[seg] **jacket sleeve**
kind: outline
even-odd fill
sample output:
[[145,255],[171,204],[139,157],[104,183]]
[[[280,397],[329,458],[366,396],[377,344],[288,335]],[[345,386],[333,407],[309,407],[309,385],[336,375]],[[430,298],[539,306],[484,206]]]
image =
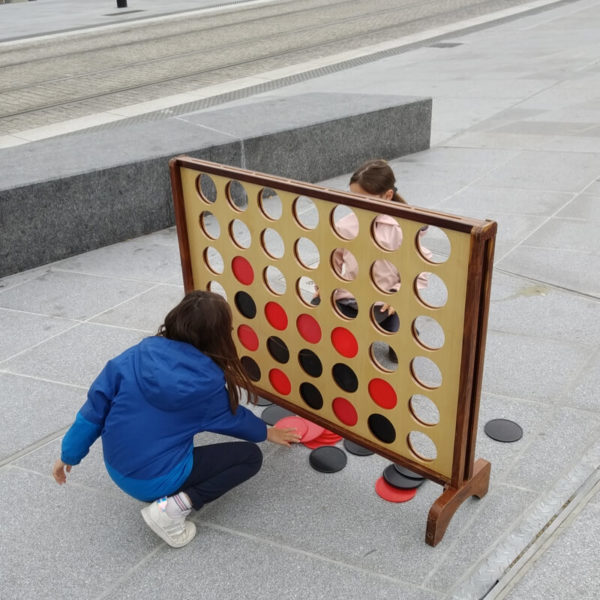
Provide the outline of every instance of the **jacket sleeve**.
[[86,401],[77,414],[75,421],[65,435],[62,442],[61,460],[66,464],[77,465],[88,453],[91,446],[101,434],[106,417],[110,409],[112,401],[118,390],[120,378],[112,360],[105,367],[89,389]]
[[211,432],[227,435],[248,441],[257,442],[264,441],[267,436],[267,424],[248,409],[239,405],[234,415],[230,411],[227,391],[224,387],[220,395],[219,410],[215,412],[209,422],[205,424],[204,429]]

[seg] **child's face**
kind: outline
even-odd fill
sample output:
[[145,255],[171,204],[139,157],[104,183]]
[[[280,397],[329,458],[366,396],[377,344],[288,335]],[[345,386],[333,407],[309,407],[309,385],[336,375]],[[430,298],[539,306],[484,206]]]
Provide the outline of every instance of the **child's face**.
[[392,189],[388,190],[382,194],[378,195],[369,193],[362,188],[357,182],[352,182],[349,187],[351,192],[357,194],[363,195],[374,198],[383,199],[389,201],[393,200],[394,192]]

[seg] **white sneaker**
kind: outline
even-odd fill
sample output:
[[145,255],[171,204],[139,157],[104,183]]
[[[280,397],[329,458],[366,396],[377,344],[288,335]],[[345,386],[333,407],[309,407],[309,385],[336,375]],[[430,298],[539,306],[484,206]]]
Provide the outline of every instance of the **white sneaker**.
[[169,516],[163,508],[162,509],[157,500],[140,511],[147,525],[160,537],[171,546],[177,548],[182,547],[189,543],[194,537],[196,533],[196,527],[194,523],[185,520],[185,516],[174,518]]

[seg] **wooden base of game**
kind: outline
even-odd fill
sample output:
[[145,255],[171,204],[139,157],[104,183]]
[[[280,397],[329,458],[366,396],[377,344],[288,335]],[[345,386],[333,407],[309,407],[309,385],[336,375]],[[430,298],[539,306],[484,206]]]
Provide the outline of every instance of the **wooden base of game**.
[[485,496],[488,490],[491,470],[491,464],[483,459],[478,459],[475,463],[472,478],[463,482],[462,486],[458,488],[446,487],[443,493],[432,506],[429,512],[426,533],[426,543],[435,547],[441,540],[455,512],[466,499],[472,496],[479,498]]

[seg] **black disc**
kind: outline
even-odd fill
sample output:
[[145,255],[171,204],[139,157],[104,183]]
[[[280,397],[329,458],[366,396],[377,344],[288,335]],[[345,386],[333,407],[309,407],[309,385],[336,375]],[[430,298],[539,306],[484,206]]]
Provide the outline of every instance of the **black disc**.
[[523,431],[520,425],[512,421],[505,419],[495,419],[486,423],[484,430],[489,437],[500,442],[514,442],[520,440],[523,435]]
[[413,489],[419,487],[423,483],[424,479],[417,480],[417,479],[406,477],[402,475],[395,469],[395,465],[392,464],[384,469],[383,474],[385,481],[394,487],[401,489]]
[[309,463],[317,471],[325,473],[333,473],[339,471],[345,467],[347,463],[347,456],[345,452],[339,448],[334,446],[323,446],[313,450],[309,456]]
[[290,416],[294,416],[294,413],[277,405],[273,405],[264,409],[261,415],[261,419],[269,425],[273,426],[280,420],[285,417]]
[[257,402],[257,406],[262,407],[264,407],[271,406],[273,403],[265,398],[263,398],[259,396]]
[[368,456],[374,454],[374,452],[355,443],[351,441],[344,439],[343,445],[346,450],[352,454],[359,456]]
[[419,480],[423,480],[424,477],[398,464],[394,463],[394,467],[397,472],[405,477],[412,479]]

